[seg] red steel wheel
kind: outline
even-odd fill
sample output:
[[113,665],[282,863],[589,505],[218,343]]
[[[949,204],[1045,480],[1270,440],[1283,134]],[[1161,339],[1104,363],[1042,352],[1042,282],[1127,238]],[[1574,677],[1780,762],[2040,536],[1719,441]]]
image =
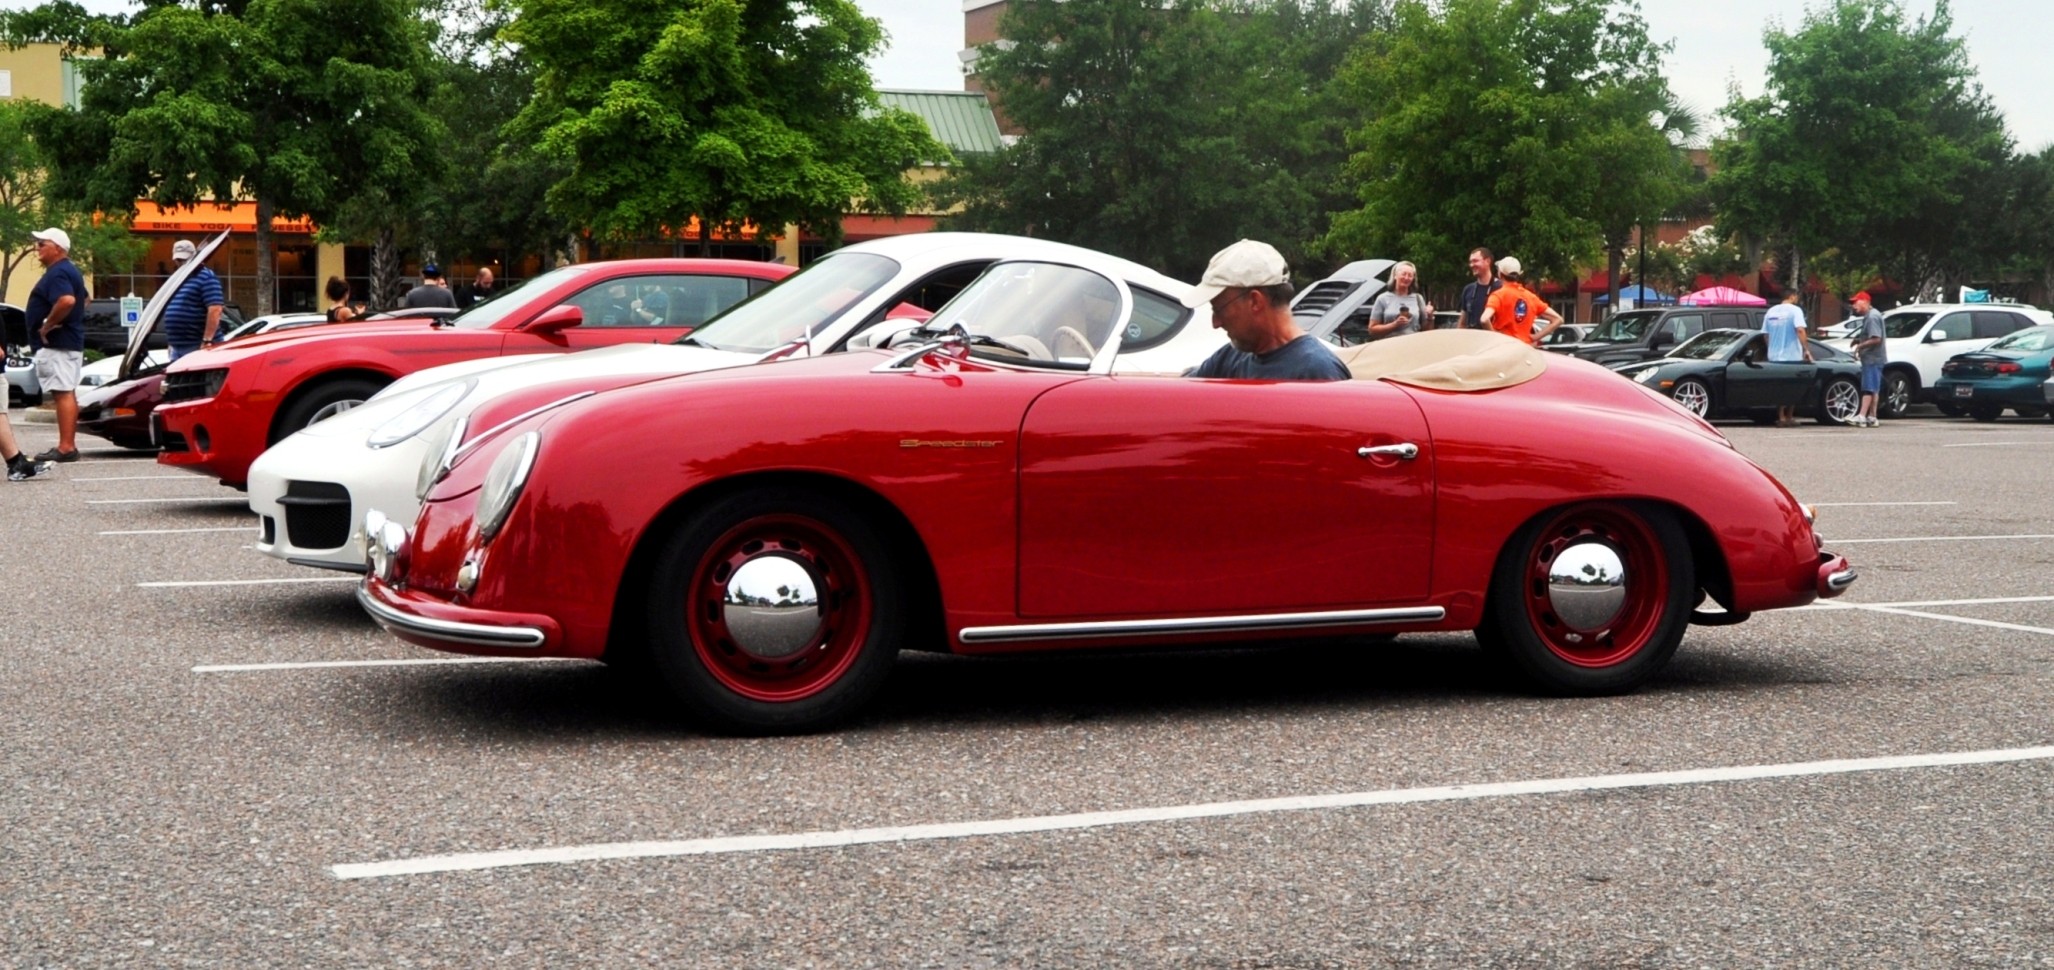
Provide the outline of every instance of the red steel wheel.
[[1696,582],[1687,538],[1668,511],[1642,503],[1592,502],[1553,510],[1519,531],[1501,554],[1480,639],[1506,655],[1520,672],[1542,689],[1557,693],[1598,694],[1632,690],[1654,675],[1673,653],[1688,623]]
[[[789,702],[814,695],[844,673],[855,657],[867,631],[873,607],[871,589],[859,565],[860,556],[840,534],[815,519],[799,515],[775,514],[751,518],[736,525],[710,545],[693,577],[685,606],[692,645],[712,675],[736,694],[762,702]],[[760,590],[747,585],[752,574],[772,577],[756,583]]]
[[664,547],[650,581],[647,616],[651,653],[665,681],[693,715],[716,729],[745,733],[780,733],[818,729],[852,712],[875,693],[890,670],[908,622],[902,575],[882,534],[854,508],[834,498],[798,488],[768,487],[718,498],[691,518]]

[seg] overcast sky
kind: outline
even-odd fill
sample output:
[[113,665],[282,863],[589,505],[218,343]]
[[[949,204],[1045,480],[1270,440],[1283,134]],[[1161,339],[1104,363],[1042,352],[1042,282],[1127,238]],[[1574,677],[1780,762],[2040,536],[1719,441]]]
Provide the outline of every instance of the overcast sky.
[[[1717,110],[1726,103],[1729,84],[1736,83],[1749,95],[1759,94],[1766,57],[1761,41],[1763,28],[1779,21],[1792,30],[1801,24],[1806,3],[1794,0],[1640,0],[1654,39],[1675,44],[1666,72],[1673,90],[1713,125]],[[1953,0],[1954,31],[1967,39],[1971,59],[1992,102],[2004,115],[2021,151],[2035,152],[2054,141],[2054,116],[2043,100],[2054,93],[2054,59],[2046,55],[2047,40],[2040,28],[2054,8],[2047,0]],[[881,87],[961,90],[957,53],[962,46],[962,0],[856,0],[868,14],[881,20],[892,41],[890,49],[872,63],[876,81]],[[1933,0],[1903,0],[1909,16],[1929,15]]]

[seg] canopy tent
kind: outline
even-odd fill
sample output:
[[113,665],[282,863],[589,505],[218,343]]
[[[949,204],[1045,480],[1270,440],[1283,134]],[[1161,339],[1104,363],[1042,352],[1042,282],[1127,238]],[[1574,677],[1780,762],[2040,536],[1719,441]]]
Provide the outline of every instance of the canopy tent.
[[1678,302],[1683,305],[1692,306],[1738,306],[1759,307],[1767,305],[1767,301],[1761,297],[1726,286],[1716,286],[1683,296]]
[[[1676,298],[1637,284],[1625,286],[1620,289],[1619,295],[1622,300],[1630,301],[1636,306],[1663,306],[1675,304]],[[1610,301],[1610,295],[1601,293],[1592,299],[1593,306],[1608,306]]]

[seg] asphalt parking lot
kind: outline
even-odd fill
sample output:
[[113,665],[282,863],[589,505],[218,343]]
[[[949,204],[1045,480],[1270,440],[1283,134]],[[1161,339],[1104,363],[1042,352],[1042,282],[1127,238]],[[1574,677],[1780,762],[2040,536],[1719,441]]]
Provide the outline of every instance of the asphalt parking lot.
[[[1723,427],[1738,447],[1821,508],[1820,529],[1863,573],[1840,602],[1691,632],[1665,676],[1641,694],[1597,700],[1541,700],[1505,688],[1464,635],[1305,642],[1220,651],[993,661],[908,655],[872,714],[830,735],[744,740],[700,736],[590,663],[458,661],[393,641],[358,612],[349,577],[294,568],[250,552],[255,526],[238,493],[83,440],[88,458],[37,482],[0,486],[0,539],[8,574],[0,691],[0,966],[278,966],[1157,967],[2054,965],[2054,502],[2054,420],[1976,423],[1925,415],[1871,429]],[[15,422],[32,451],[54,444],[53,427]]]

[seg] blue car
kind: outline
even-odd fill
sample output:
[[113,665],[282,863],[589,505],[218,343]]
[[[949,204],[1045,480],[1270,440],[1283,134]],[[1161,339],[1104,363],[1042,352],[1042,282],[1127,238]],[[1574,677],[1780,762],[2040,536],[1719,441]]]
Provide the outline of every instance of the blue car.
[[2049,400],[2041,386],[2050,380],[2050,365],[2054,365],[2054,326],[2043,325],[2018,330],[1978,351],[1956,355],[1943,364],[1942,375],[1933,388],[1936,399],[1958,406],[1979,422],[1995,421],[2007,407],[2024,417],[2035,418],[2050,414]]

